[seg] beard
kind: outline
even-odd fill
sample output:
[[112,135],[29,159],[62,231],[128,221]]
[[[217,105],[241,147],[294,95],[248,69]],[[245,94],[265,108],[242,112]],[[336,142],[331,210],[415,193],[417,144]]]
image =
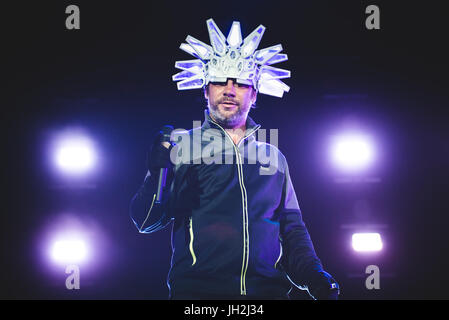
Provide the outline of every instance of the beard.
[[[246,122],[246,119],[249,112],[250,107],[245,108],[241,106],[241,104],[234,100],[228,99],[220,99],[219,101],[213,102],[209,100],[208,105],[209,112],[213,119],[222,126],[227,129],[235,128]],[[222,111],[218,105],[226,101],[231,101],[237,105],[236,109],[231,112]]]

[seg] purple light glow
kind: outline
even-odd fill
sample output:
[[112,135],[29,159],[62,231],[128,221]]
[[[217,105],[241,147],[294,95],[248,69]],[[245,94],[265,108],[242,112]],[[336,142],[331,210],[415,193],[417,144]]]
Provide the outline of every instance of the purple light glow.
[[352,245],[353,249],[357,252],[377,252],[382,250],[383,246],[381,235],[378,233],[354,233],[352,236]]
[[86,242],[78,235],[63,235],[58,239],[54,242],[51,248],[51,257],[54,262],[58,264],[68,265],[69,264],[78,264],[86,262],[89,253]]
[[79,130],[70,129],[65,131],[57,136],[53,142],[52,147],[52,156],[54,165],[62,172],[69,175],[82,175],[91,171],[95,166],[97,162],[97,156],[93,141],[85,134]]
[[363,171],[372,165],[375,159],[374,143],[370,137],[359,133],[348,133],[340,135],[334,137],[330,151],[331,155],[331,160],[335,167],[342,171],[350,173]]
[[37,242],[39,249],[39,258],[47,268],[59,270],[61,267],[73,264],[84,268],[93,269],[105,262],[106,254],[108,251],[108,242],[104,235],[102,230],[95,221],[87,217],[81,215],[65,214],[61,214],[53,218],[51,222],[46,224],[45,229],[38,235]]

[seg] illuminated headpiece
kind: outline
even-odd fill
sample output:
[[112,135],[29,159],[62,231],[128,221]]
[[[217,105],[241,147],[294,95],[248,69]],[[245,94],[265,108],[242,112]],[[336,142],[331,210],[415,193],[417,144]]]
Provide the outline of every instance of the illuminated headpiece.
[[181,43],[180,48],[198,59],[191,60],[177,61],[174,67],[183,70],[172,77],[173,81],[181,81],[177,83],[178,90],[182,90],[202,88],[210,82],[226,82],[228,78],[234,78],[238,84],[252,85],[258,92],[282,98],[284,91],[288,92],[290,87],[278,79],[290,78],[290,71],[269,66],[288,59],[287,54],[281,54],[282,48],[280,44],[256,51],[265,30],[263,25],[259,26],[242,41],[240,24],[237,20],[233,22],[227,38],[222,33],[213,20],[209,19],[207,23],[211,46],[204,43],[189,35],[186,39],[186,43]]

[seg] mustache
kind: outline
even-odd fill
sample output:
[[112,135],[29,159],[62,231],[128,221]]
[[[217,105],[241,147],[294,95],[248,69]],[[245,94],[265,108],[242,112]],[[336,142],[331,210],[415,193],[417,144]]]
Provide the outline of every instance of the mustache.
[[239,102],[235,100],[227,98],[222,98],[224,99],[220,99],[218,103],[220,104],[225,103],[231,103],[239,106]]

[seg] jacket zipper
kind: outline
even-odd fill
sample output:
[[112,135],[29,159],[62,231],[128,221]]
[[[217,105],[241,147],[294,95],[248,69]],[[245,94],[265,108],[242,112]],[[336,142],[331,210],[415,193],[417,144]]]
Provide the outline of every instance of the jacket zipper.
[[189,231],[190,239],[189,248],[192,258],[192,264],[191,266],[195,265],[196,261],[196,256],[194,252],[193,246],[194,236],[193,232],[192,217],[190,217],[189,222]]
[[248,220],[247,197],[246,189],[244,184],[243,177],[243,168],[238,147],[241,142],[258,130],[260,126],[258,126],[252,130],[239,141],[237,146],[229,135],[219,124],[212,120],[211,121],[215,124],[221,129],[230,140],[233,145],[234,150],[236,154],[238,172],[239,178],[239,182],[241,190],[242,196],[243,218],[243,254],[241,274],[240,281],[240,295],[246,295],[246,274],[249,262],[249,239]]

